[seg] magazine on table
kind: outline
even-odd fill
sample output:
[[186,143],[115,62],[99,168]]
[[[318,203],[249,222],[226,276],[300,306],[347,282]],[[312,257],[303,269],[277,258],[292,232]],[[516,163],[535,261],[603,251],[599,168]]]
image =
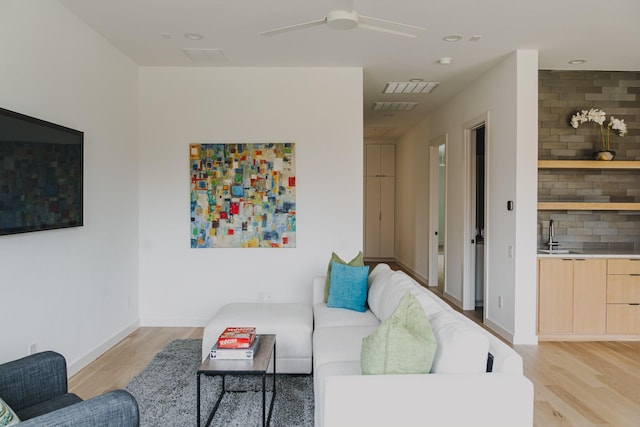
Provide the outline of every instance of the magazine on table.
[[249,348],[220,348],[217,342],[214,345],[211,350],[210,355],[211,359],[226,360],[244,360],[253,359],[255,353],[257,349],[259,342],[259,336],[256,336],[253,341]]
[[251,347],[256,337],[256,327],[227,327],[218,338],[217,343],[218,347],[222,349],[245,349]]

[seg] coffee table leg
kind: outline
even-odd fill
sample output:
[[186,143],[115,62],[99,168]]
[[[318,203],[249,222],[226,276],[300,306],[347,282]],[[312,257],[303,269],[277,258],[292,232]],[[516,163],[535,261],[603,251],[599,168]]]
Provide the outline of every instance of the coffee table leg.
[[273,357],[273,381],[272,396],[268,413],[268,417],[265,421],[264,415],[265,417],[265,405],[266,401],[265,397],[266,375],[266,370],[263,379],[263,427],[267,427],[270,423],[276,394],[276,345],[274,340]]

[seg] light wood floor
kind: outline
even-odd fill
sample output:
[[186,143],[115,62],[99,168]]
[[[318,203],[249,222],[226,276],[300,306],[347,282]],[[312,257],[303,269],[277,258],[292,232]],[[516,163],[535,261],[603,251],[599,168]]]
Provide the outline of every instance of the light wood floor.
[[93,397],[115,389],[122,388],[150,362],[158,351],[164,348],[167,344],[176,339],[202,339],[203,328],[152,328],[144,327],[136,330],[89,365],[69,379],[69,390],[84,399]]
[[[535,393],[534,426],[539,427],[568,426],[602,426],[628,427],[640,425],[640,342],[543,342],[536,346],[515,346],[516,351],[523,356],[525,375],[534,383]],[[152,359],[156,352],[176,338],[202,338],[202,328],[140,328],[70,379],[70,389],[85,399],[113,389],[124,387]]]

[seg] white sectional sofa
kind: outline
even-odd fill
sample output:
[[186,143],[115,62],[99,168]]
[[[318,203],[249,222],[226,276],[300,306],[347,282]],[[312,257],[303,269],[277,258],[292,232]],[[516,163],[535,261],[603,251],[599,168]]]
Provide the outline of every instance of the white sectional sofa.
[[[480,426],[501,427],[531,427],[533,423],[533,385],[523,374],[522,358],[510,347],[475,323],[453,309],[442,300],[401,271],[392,271],[388,265],[379,263],[369,276],[368,309],[364,313],[338,308],[328,308],[324,300],[325,276],[313,279],[313,310],[314,314],[313,355],[315,410],[315,427],[435,426],[442,427]],[[421,304],[438,342],[438,347],[430,374],[380,375],[362,375],[360,361],[362,340],[392,314],[405,292],[413,294]],[[492,354],[492,371],[487,373],[489,354]]]

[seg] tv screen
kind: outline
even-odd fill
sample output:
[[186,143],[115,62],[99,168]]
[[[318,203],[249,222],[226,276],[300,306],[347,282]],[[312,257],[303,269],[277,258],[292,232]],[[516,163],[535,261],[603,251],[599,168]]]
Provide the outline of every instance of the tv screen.
[[72,227],[83,225],[83,132],[0,108],[0,235]]

